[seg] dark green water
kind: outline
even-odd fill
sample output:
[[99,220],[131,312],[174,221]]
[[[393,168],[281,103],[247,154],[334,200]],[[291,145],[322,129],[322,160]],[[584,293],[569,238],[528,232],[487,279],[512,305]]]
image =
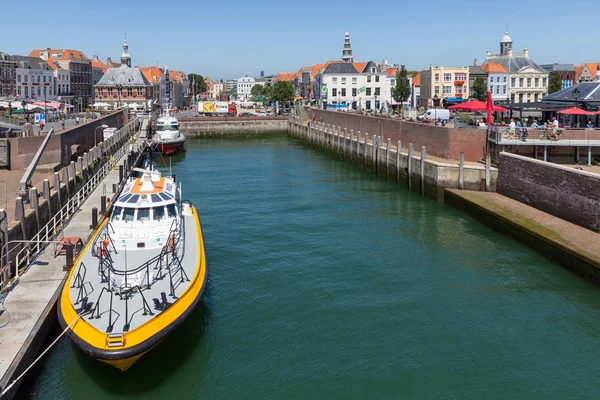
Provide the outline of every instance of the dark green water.
[[200,211],[211,275],[204,303],[175,333],[124,374],[89,358],[67,340],[61,340],[43,361],[26,390],[33,398],[54,399],[146,398],[151,399],[398,399],[536,398],[553,399],[600,398],[596,368],[600,355],[599,323],[600,297],[598,289],[512,240],[498,234],[451,207],[434,202],[288,138],[274,137],[191,140],[186,154],[174,159],[173,167],[183,185],[184,198],[192,199]]

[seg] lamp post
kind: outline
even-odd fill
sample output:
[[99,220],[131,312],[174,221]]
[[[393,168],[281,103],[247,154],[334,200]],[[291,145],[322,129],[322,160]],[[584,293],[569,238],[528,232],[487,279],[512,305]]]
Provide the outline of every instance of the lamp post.
[[97,144],[97,130],[100,128],[104,129],[108,128],[108,125],[104,124],[95,128],[94,137],[94,148]]
[[[572,92],[572,97],[573,97],[575,101],[575,105],[577,108],[578,104],[578,99],[580,95],[580,91],[576,86]],[[582,108],[585,109],[584,105],[582,103]],[[579,117],[577,117],[578,121],[579,124]]]
[[440,102],[440,100],[437,94],[435,94],[433,98],[434,110],[434,123],[438,124],[437,123],[437,107],[439,106]]
[[119,84],[115,87],[117,87],[118,99],[118,108],[122,107],[121,106],[121,102],[120,99],[121,95],[122,85]]
[[26,112],[25,106],[28,104],[23,100],[21,104],[23,112],[25,115],[26,120],[28,121],[28,116]]
[[578,99],[580,95],[580,90],[576,87],[572,92],[572,97],[574,98],[575,102],[575,106],[579,105],[578,104]]

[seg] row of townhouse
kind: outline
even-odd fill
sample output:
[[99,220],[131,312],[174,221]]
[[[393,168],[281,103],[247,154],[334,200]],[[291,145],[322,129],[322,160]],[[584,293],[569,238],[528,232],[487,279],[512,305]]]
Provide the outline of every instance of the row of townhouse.
[[[83,52],[77,50],[48,48],[32,50],[28,56],[9,55],[0,51],[0,99],[20,101],[27,100],[47,101],[54,100],[72,106],[73,111],[80,112],[92,107],[96,103],[103,99],[102,92],[107,92],[106,87],[99,90],[95,88],[110,69],[120,68],[123,64],[124,57],[126,63],[129,56],[129,66],[131,69],[130,60],[125,39],[124,52],[121,58],[122,63],[114,63],[109,56],[104,64],[95,54],[92,59],[88,59]],[[169,71],[167,78],[160,81],[163,85],[162,94],[167,92],[165,85],[170,85],[169,93],[174,107],[183,108],[189,97],[189,83],[185,74],[178,71]],[[136,94],[138,89],[132,89]],[[162,103],[162,98],[156,101]],[[155,93],[161,93],[160,89]]]

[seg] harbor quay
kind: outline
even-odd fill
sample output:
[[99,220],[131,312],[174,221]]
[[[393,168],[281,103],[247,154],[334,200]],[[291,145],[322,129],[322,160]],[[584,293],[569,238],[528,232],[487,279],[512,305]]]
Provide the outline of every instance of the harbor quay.
[[277,133],[286,132],[288,128],[287,124],[289,117],[285,116],[257,116],[253,117],[212,117],[208,118],[188,117],[178,118],[181,129],[189,137],[222,136],[256,134],[261,133]]
[[[495,229],[513,237],[593,283],[600,284],[600,251],[595,244],[600,240],[600,199],[597,192],[588,189],[600,185],[600,175],[507,152],[500,152],[493,167],[489,153],[479,162],[466,162],[463,153],[459,151],[459,160],[452,160],[429,155],[425,145],[419,149],[411,143],[394,142],[388,137],[368,134],[320,122],[308,122],[307,118],[296,117],[290,120],[289,134],[373,172],[378,175],[392,179],[423,195],[452,205],[466,212]],[[434,143],[437,154],[448,154],[448,150],[436,143],[438,135],[469,134],[469,132],[448,133],[444,127],[431,126],[440,132],[418,138],[420,144]],[[474,143],[486,130],[471,130],[475,138]],[[370,127],[377,126],[372,117],[355,116],[370,119]],[[324,112],[326,116],[336,113]]]
[[[4,325],[0,331],[0,386],[3,398],[13,398],[21,382],[21,374],[30,368],[56,319],[56,303],[72,262],[73,253],[78,252],[109,211],[122,184],[143,153],[145,145],[145,130],[140,129],[147,125],[147,121],[132,120],[113,136],[93,147],[75,162],[54,175],[54,185],[50,186],[49,179],[44,180],[43,192],[38,196],[37,188],[30,188],[29,209],[25,210],[22,198],[17,198],[16,222],[4,223],[5,244],[8,248],[5,256],[9,261],[3,268],[4,311],[3,316]],[[73,245],[72,254],[67,248],[68,243]],[[4,222],[7,214],[0,209]]]

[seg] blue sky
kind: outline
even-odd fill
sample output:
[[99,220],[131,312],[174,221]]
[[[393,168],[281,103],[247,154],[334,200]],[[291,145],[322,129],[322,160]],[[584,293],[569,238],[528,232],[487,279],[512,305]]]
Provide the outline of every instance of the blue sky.
[[[355,61],[382,60],[403,64],[413,70],[427,68],[430,64],[450,66],[471,65],[475,57],[482,63],[486,50],[498,53],[499,42],[507,25],[516,52],[528,47],[531,58],[538,63],[562,62],[567,63],[599,62],[600,55],[593,44],[598,34],[597,3],[586,0],[567,4],[556,0],[548,0],[543,3],[511,0],[499,1],[480,0],[412,2],[319,1],[307,0],[303,2],[275,1],[191,1],[161,2],[130,0],[83,1],[65,0],[57,2],[29,0],[26,7],[20,2],[6,1],[0,8],[2,37],[11,39],[0,41],[0,52],[25,55],[35,48],[70,48],[80,50],[90,57],[96,54],[104,61],[108,55],[117,61],[122,51],[123,36],[126,30],[133,64],[141,66],[158,65],[190,73],[197,73],[214,78],[236,78],[244,75],[257,76],[262,69],[268,74],[287,71],[296,71],[301,67],[340,58],[345,31],[350,30]],[[6,16],[22,16],[24,7],[39,11],[26,25],[21,17],[10,18]]]

